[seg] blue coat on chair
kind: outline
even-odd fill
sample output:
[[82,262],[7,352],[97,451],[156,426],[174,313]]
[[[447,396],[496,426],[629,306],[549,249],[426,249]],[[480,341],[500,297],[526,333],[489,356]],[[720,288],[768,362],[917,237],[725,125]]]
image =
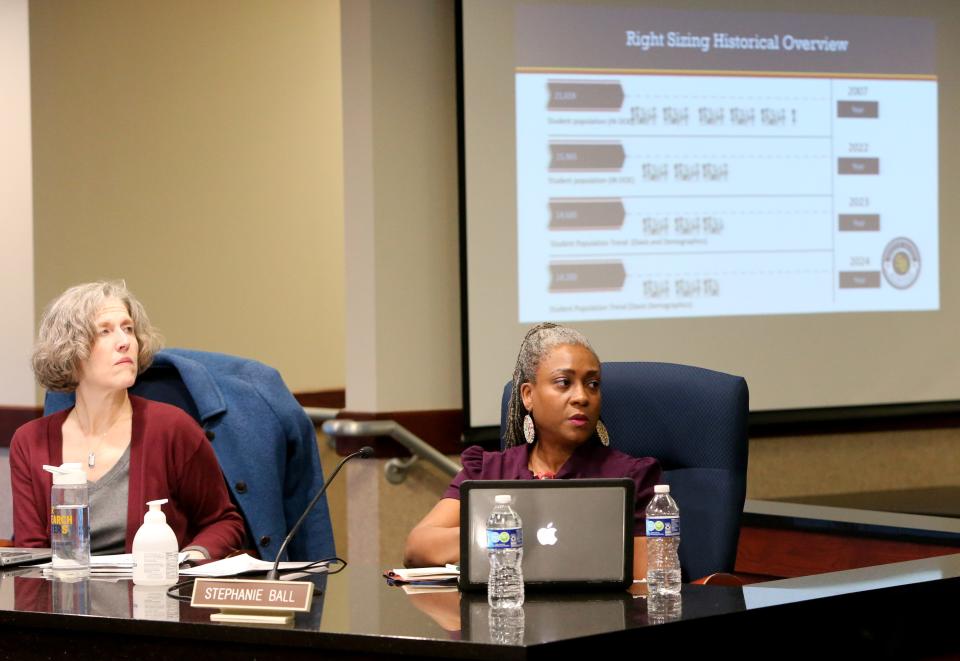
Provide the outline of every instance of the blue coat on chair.
[[[223,354],[177,349],[167,349],[157,353],[150,368],[140,376],[129,392],[143,397],[176,405],[188,412],[207,432],[224,474],[233,499],[241,510],[258,551],[263,559],[274,560],[285,536],[323,485],[323,479],[314,426],[285,385],[277,370],[256,361]],[[326,498],[318,503],[287,549],[288,560],[316,560],[335,556],[335,549]],[[45,409],[46,415],[73,405],[73,393],[47,393]]]

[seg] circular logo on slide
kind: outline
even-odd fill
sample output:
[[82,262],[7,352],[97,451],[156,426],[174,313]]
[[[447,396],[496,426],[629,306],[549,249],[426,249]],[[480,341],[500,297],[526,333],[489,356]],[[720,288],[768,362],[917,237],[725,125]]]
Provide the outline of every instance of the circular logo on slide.
[[882,260],[882,271],[887,282],[892,286],[898,289],[907,289],[915,283],[920,273],[921,265],[919,250],[913,241],[904,237],[899,237],[889,242],[884,250]]

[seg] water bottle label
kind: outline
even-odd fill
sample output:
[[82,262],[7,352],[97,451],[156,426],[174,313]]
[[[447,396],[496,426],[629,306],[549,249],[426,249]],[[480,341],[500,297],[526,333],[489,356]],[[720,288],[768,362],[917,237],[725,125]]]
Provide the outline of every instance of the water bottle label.
[[518,549],[523,547],[523,536],[521,528],[496,529],[489,528],[486,530],[487,536],[487,549]]
[[676,537],[680,535],[680,528],[679,517],[652,517],[648,516],[646,519],[646,535],[649,537]]
[[87,524],[85,520],[86,508],[59,508],[51,508],[51,538],[69,538],[75,535],[83,535],[85,531]]

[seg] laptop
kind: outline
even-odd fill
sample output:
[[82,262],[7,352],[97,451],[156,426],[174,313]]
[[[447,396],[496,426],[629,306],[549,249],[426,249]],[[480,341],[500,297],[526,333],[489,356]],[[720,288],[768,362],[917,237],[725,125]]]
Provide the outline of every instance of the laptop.
[[0,547],[0,568],[10,567],[48,561],[52,558],[52,553],[50,548],[31,548],[9,547]]
[[489,563],[486,546],[486,521],[495,504],[495,495],[510,494],[523,526],[524,548],[522,567],[527,588],[626,589],[632,582],[634,513],[634,483],[628,478],[611,479],[541,480],[466,480],[460,484],[460,536],[461,556],[459,586],[463,590],[485,590],[489,572]]

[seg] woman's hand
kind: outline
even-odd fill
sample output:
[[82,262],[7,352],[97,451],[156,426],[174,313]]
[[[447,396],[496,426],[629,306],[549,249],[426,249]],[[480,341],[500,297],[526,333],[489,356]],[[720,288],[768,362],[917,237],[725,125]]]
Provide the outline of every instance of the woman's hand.
[[415,526],[408,536],[405,546],[403,564],[407,567],[442,566],[449,563],[458,563],[460,555],[460,501],[456,499],[444,498]]

